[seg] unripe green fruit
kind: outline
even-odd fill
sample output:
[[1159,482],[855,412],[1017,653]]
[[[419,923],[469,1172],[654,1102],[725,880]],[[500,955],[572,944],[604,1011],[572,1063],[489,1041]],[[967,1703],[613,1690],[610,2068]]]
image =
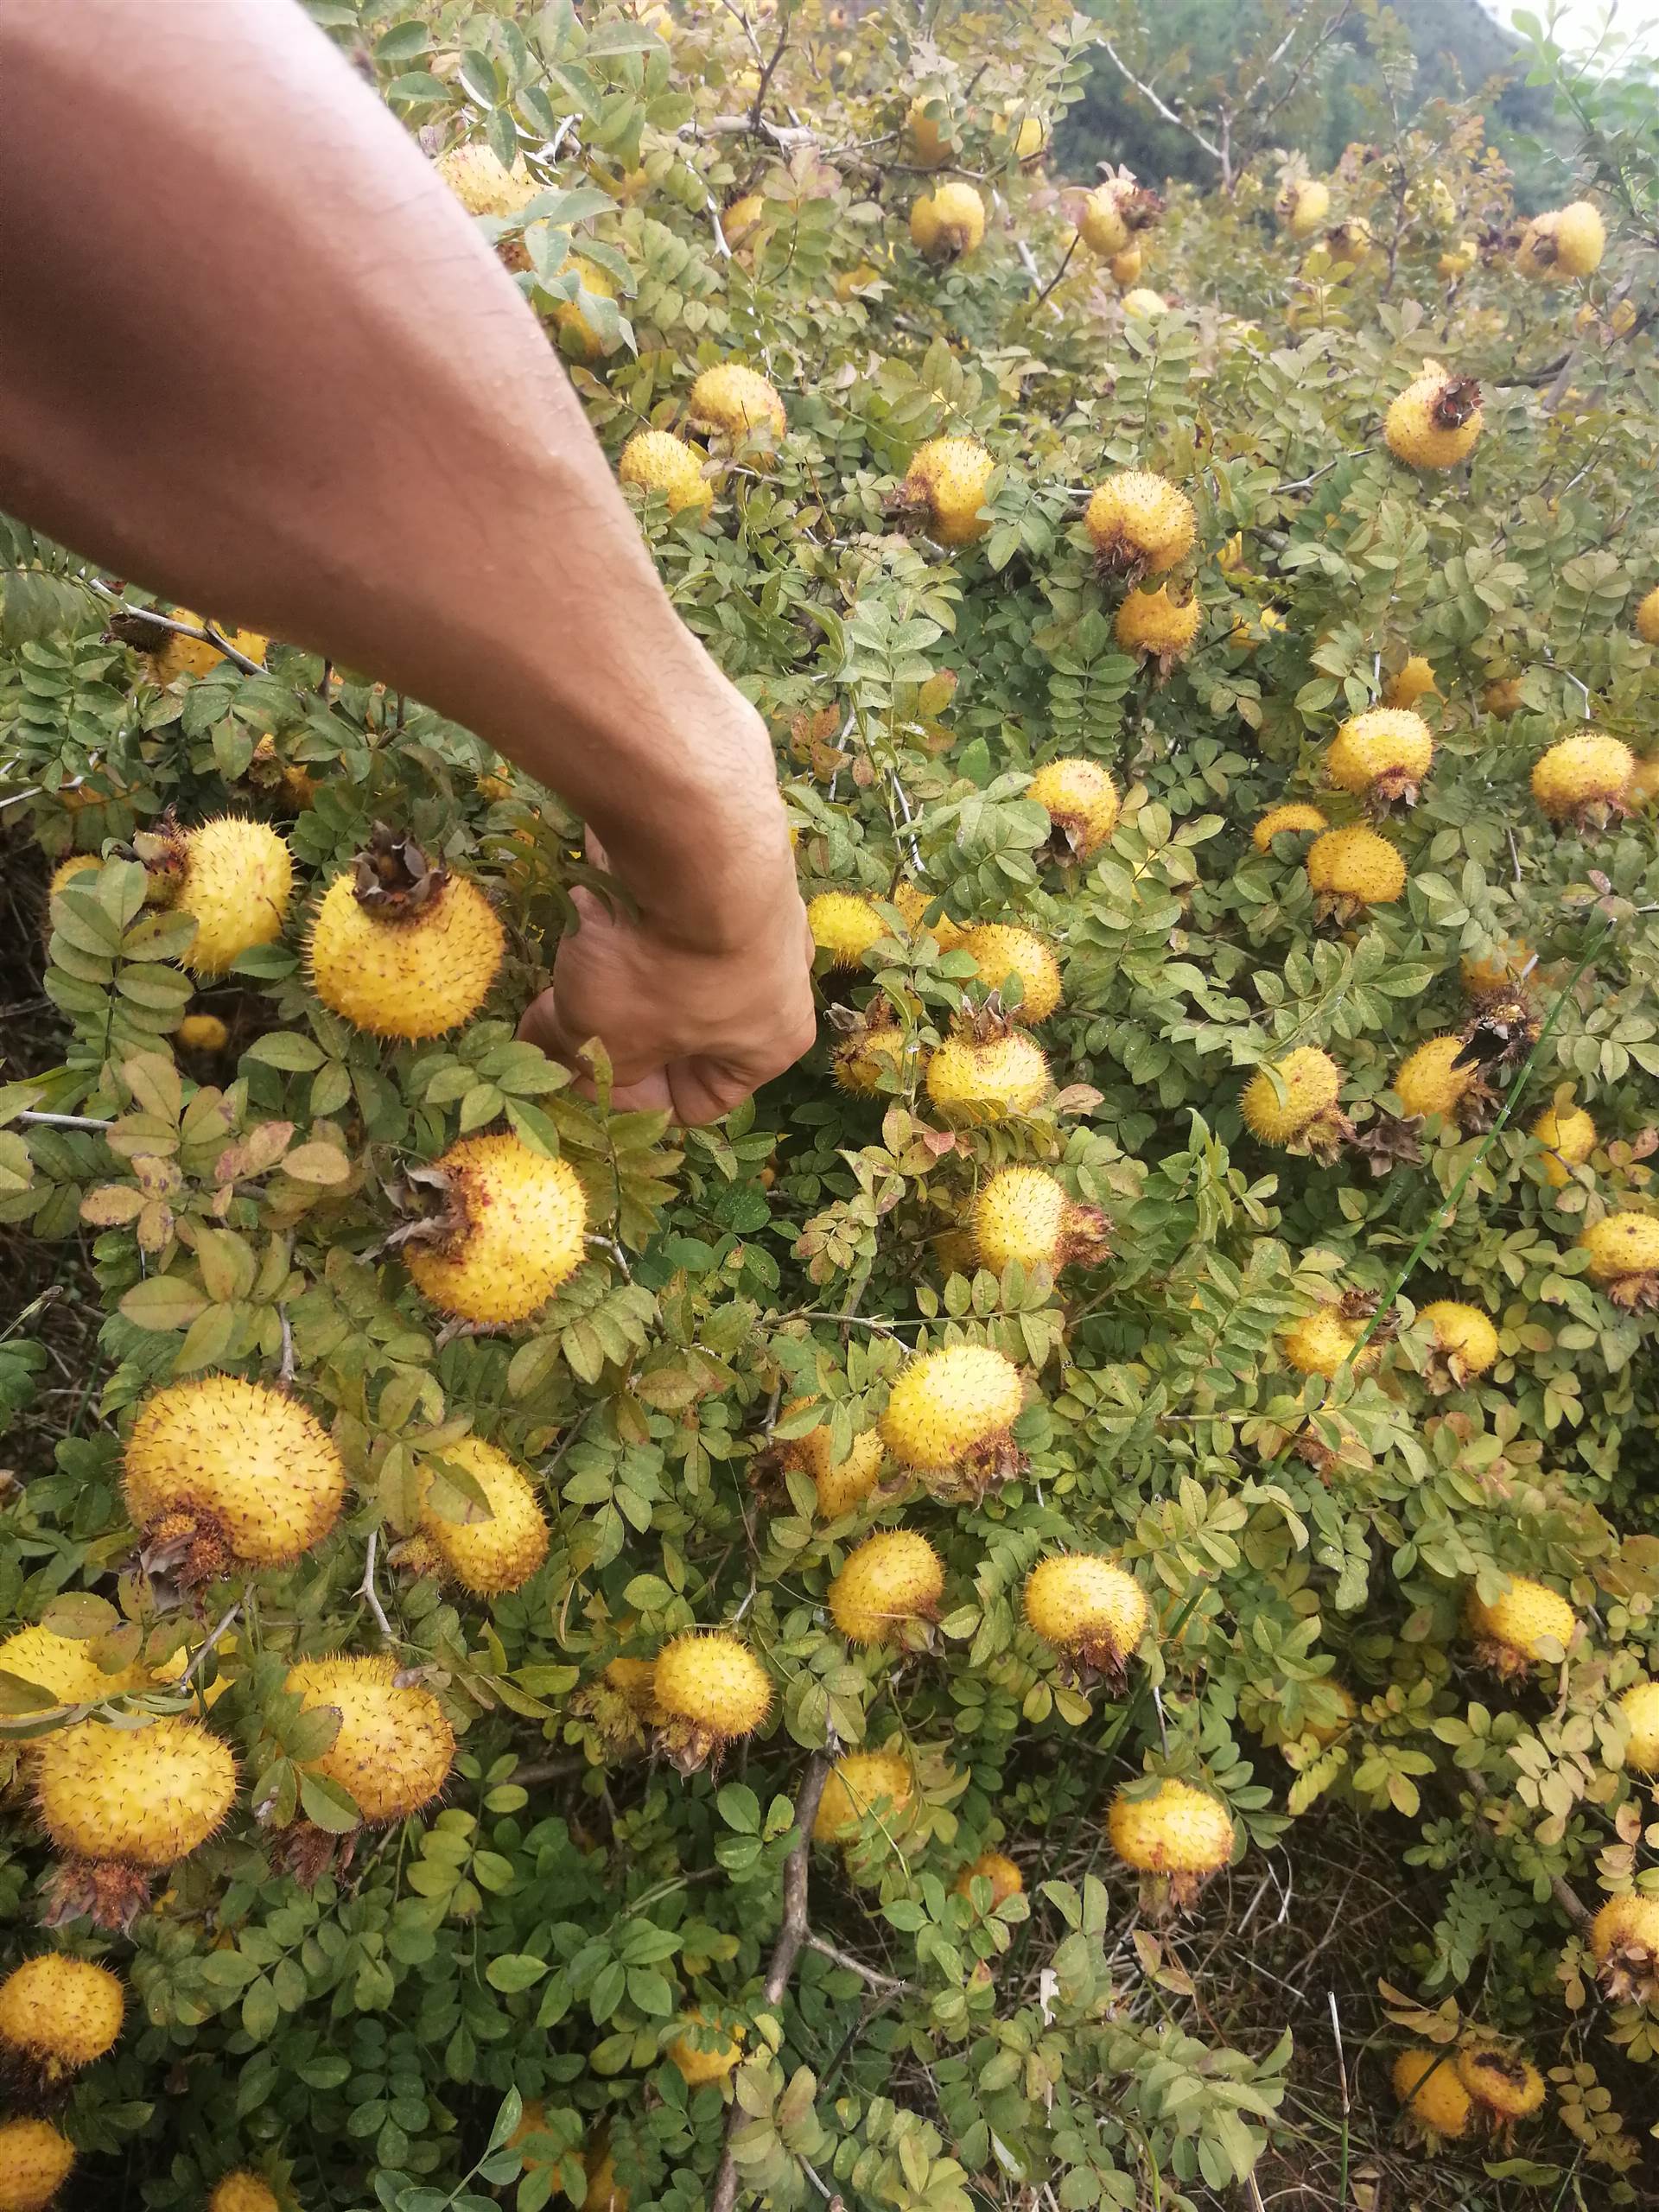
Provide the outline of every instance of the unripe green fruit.
[[333,1707],[340,1714],[340,1728],[328,1749],[303,1764],[348,1792],[366,1823],[376,1825],[402,1820],[429,1803],[444,1787],[454,1758],[454,1734],[435,1697],[418,1685],[397,1682],[396,1663],[389,1656],[341,1656],[301,1662],[289,1669],[283,1687],[300,1698],[305,1712]]

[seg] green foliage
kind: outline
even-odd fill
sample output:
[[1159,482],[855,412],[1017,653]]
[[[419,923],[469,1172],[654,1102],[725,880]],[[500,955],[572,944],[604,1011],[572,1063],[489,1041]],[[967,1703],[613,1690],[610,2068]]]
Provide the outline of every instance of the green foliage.
[[[60,1052],[0,1090],[0,1218],[69,1268],[83,1239],[102,1321],[89,1416],[46,1442],[49,1313],[0,1338],[0,1408],[37,1453],[3,1500],[9,1625],[47,1618],[108,1657],[195,1672],[118,1701],[120,1717],[192,1710],[236,1748],[237,1808],[107,1939],[83,1921],[62,1940],[108,1958],[132,1986],[118,2050],[76,2088],[65,2122],[96,2177],[137,2176],[153,2212],[197,2206],[227,2165],[251,2165],[296,2207],[582,2203],[602,2156],[635,2209],[708,2202],[724,2152],[741,2188],[778,2207],[1224,2204],[1259,2167],[1345,2200],[1398,2156],[1385,2063],[1402,2036],[1449,2046],[1477,2024],[1522,2040],[1553,2078],[1549,2115],[1438,2171],[1405,2165],[1400,2201],[1637,2202],[1652,2015],[1599,1993],[1573,1909],[1654,1883],[1651,1800],[1624,1756],[1619,1694],[1659,1662],[1652,1325],[1586,1272],[1580,1231],[1619,1208],[1649,1210],[1659,990],[1652,802],[1559,832],[1528,779],[1539,753],[1589,720],[1641,750],[1651,741],[1656,655],[1635,604],[1659,581],[1651,213],[1659,148],[1617,92],[1572,89],[1612,238],[1603,269],[1581,285],[1529,287],[1495,241],[1513,227],[1511,182],[1468,110],[1451,102],[1389,118],[1386,155],[1332,178],[1332,223],[1363,220],[1372,250],[1355,264],[1274,225],[1281,158],[1243,144],[1225,194],[1179,193],[1142,238],[1165,315],[1127,314],[1017,123],[1054,126],[1083,95],[1092,22],[1058,5],[750,17],[311,1],[429,148],[487,143],[537,195],[514,217],[478,219],[563,347],[612,457],[642,423],[679,425],[692,374],[728,356],[764,365],[785,400],[789,433],[774,457],[715,448],[708,524],[639,499],[639,520],[682,613],[775,732],[804,888],[868,896],[888,930],[851,981],[824,979],[823,1041],[718,1128],[610,1111],[602,1055],[591,1103],[511,1025],[592,881],[574,823],[476,737],[354,672],[280,645],[168,685],[106,628],[111,587],[72,556],[0,524],[0,715],[9,787],[62,882],[45,916]],[[226,1372],[282,1382],[329,1427],[350,1480],[339,1525],[290,1567],[179,1592],[159,1547],[140,1557],[119,1484],[132,1412],[168,1380]],[[485,886],[508,932],[504,971],[483,1014],[435,1042],[389,1044],[354,1031],[309,986],[308,911],[325,884],[389,820]],[[504,1333],[442,1325],[402,1257],[431,1207],[430,1166],[461,1136],[509,1130],[582,1185],[593,1234],[582,1264],[532,1320]],[[1020,1368],[1006,1481],[938,1496],[890,1472],[883,1486],[830,1518],[799,1440],[826,1428],[837,1461],[916,1350],[988,1345]],[[1287,798],[1362,818],[1322,757],[1338,722],[1372,704],[1413,654],[1432,664],[1436,741],[1417,804],[1389,825],[1408,867],[1396,901],[1332,910],[1301,866],[1304,841],[1250,831]],[[385,1651],[440,1700],[459,1749],[441,1801],[366,1827],[284,1680],[297,1656]],[[1014,922],[1052,942],[1064,1007],[1041,1027],[1054,1089],[1029,1115],[949,1126],[923,1070],[965,1007],[987,997],[950,924]],[[301,888],[283,939],[192,988],[191,925],[135,857],[171,812],[274,823]],[[1198,544],[1176,583],[1202,610],[1194,651],[1166,675],[1121,646],[1082,498],[1114,468],[1150,468],[1190,494]],[[762,1729],[702,1770],[646,1756],[657,1717],[611,1663],[724,1627],[761,1660],[776,1694]],[[1176,1777],[1225,1804],[1235,1857],[1185,1922],[1138,1916],[1103,1830],[1112,1792]],[[1474,1018],[1468,965],[1520,945],[1535,1025],[1495,1073],[1483,1113],[1402,1127],[1405,1056]],[[1155,1625],[1120,1683],[1049,1648],[1020,1607],[1038,1559],[1105,1551],[1135,1573]],[[430,1573],[431,1522],[475,1529],[486,1504],[455,1452],[470,1433],[526,1469],[549,1526],[545,1562],[492,1599]],[[1110,1249],[998,1274],[963,1243],[975,1195],[995,1169],[1039,1165],[1110,1222]],[[896,1648],[849,1647],[827,1593],[874,1528],[929,1536],[944,1563],[938,1620]],[[992,217],[983,247],[933,265],[912,246],[904,114],[938,100]],[[1463,1606],[1523,1573],[1570,1597],[1582,1634],[1562,1665],[1504,1680],[1480,1667]],[[1465,469],[1413,474],[1381,439],[1389,403],[1432,358],[1482,381],[1484,429]],[[1239,1094],[1294,1048],[1318,1047],[1353,1128],[1333,1156],[1273,1148],[1246,1128]],[[892,496],[926,438],[981,440],[996,463],[979,543],[947,553]],[[896,1751],[916,1789],[810,1851],[795,1815],[830,1751]],[[1081,754],[1111,769],[1123,805],[1110,841],[1084,860],[1027,792],[1034,766]],[[0,1893],[34,1948],[50,1855],[21,1792],[11,1801]],[[1305,1375],[1287,1337],[1344,1298],[1376,1361]],[[1459,1373],[1421,1315],[1432,1299],[1489,1314],[1498,1356]],[[1554,1178],[1532,1129],[1552,1103],[1592,1115],[1589,1160]],[[830,1056],[888,1016],[903,1043],[856,1096],[831,1079]],[[25,1680],[0,1678],[23,1768],[63,1722]],[[994,1847],[1018,1861],[1024,1889],[995,1905],[958,1879]],[[1358,1869],[1381,1890],[1363,1931],[1344,1918]],[[186,1010],[219,1016],[223,1050],[185,1041]],[[734,253],[717,212],[758,195]],[[583,289],[575,252],[616,283],[614,303]],[[893,895],[913,886],[940,918],[908,924]],[[1490,250],[1460,273],[1440,257],[1465,237]]]

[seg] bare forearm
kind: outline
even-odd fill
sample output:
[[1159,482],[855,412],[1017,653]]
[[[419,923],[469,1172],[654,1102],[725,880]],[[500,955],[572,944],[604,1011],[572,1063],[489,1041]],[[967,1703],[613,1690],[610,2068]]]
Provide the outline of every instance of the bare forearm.
[[710,879],[774,860],[780,831],[763,741],[671,611],[563,372],[515,288],[413,145],[295,6],[253,0],[0,0],[0,293],[27,308],[0,319],[0,504],[154,588],[369,670],[480,729],[595,823],[623,877],[665,911],[708,909]]

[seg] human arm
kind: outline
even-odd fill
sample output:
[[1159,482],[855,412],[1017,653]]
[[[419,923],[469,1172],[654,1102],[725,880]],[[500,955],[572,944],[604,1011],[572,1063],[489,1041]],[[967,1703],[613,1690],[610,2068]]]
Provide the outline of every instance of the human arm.
[[765,726],[675,615],[568,380],[518,291],[405,133],[290,0],[0,0],[0,505],[118,570],[221,619],[248,622],[381,677],[484,734],[582,814],[638,910],[625,918],[588,899],[525,1032],[562,1055],[598,1033],[613,1058],[620,1105],[671,1105],[683,1121],[713,1118],[804,1052],[812,1035],[805,931]]

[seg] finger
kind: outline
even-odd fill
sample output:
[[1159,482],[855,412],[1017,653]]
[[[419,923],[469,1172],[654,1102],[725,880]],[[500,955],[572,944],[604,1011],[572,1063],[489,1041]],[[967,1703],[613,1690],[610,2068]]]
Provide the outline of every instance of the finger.
[[550,988],[538,994],[523,1013],[516,1033],[518,1039],[534,1045],[549,1058],[570,1065],[575,1061],[560,1019],[554,990]]
[[666,1071],[659,1068],[646,1075],[613,1086],[611,1100],[612,1110],[618,1112],[639,1111],[665,1111],[677,1120],[673,1098]]
[[705,1058],[688,1058],[671,1063],[664,1072],[675,1122],[684,1127],[699,1127],[718,1121],[752,1095],[755,1084],[746,1077],[719,1062]]

